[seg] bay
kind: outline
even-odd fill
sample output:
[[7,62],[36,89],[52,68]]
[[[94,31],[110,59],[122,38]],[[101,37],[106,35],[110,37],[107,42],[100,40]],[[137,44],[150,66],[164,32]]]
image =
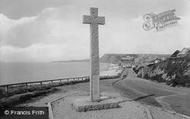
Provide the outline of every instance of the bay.
[[[36,81],[47,80],[58,79],[68,77],[84,76],[88,76],[90,71],[89,69],[90,67],[89,62],[53,62],[49,63],[0,63],[0,85],[16,83],[19,83],[31,81]],[[103,71],[107,69],[109,65],[110,64],[102,63],[100,65],[100,70]]]

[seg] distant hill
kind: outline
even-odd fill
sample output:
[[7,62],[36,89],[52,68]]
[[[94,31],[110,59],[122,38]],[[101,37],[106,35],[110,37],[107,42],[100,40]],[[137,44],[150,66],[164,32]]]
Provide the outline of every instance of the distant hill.
[[130,56],[136,58],[139,56],[135,54],[104,54],[100,59],[101,62],[106,63],[117,63],[121,62],[122,57]]
[[80,60],[71,60],[59,61],[52,61],[55,62],[88,62],[90,60],[88,59],[84,59]]
[[[120,63],[122,58],[125,57],[129,56],[134,58],[136,63],[144,62],[150,60],[152,60],[156,58],[166,58],[170,56],[171,55],[163,54],[105,54],[101,57],[100,58],[100,62],[105,63],[115,63],[113,64],[118,63]],[[84,59],[80,60],[74,60],[58,61],[52,61],[55,62],[87,62],[90,60],[88,59]]]
[[142,62],[144,62],[148,60],[152,60],[156,58],[160,58],[160,59],[169,57],[171,55],[165,54],[104,54],[100,59],[101,62],[106,63],[117,63],[121,62],[122,57],[128,57],[126,56],[134,57],[135,61],[135,63],[139,63],[138,64]]

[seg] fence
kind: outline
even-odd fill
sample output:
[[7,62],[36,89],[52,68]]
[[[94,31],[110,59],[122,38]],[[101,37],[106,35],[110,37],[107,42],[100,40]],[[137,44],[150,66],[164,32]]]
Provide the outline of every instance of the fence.
[[81,77],[66,78],[60,79],[49,80],[37,81],[29,82],[17,83],[4,85],[0,85],[0,89],[2,93],[3,91],[3,95],[8,95],[12,93],[21,93],[34,90],[36,89],[40,89],[44,88],[57,86],[67,84],[71,84],[79,82],[85,82],[89,81],[89,76],[83,76]]
[[[37,81],[29,82],[17,83],[4,85],[0,85],[0,90],[2,94],[0,94],[0,98],[5,96],[14,95],[12,94],[17,94],[25,92],[38,90],[62,85],[66,85],[78,83],[83,82],[87,82],[91,79],[90,78],[89,76],[84,76],[80,77],[66,78],[50,80]],[[112,79],[120,77],[121,72],[116,75],[112,75],[112,76],[109,75],[105,76],[101,76],[100,78],[101,80],[106,79]]]

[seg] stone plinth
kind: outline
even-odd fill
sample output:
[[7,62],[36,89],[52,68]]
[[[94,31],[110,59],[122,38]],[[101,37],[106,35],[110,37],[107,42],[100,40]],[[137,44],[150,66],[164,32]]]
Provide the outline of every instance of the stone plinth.
[[73,108],[74,109],[79,112],[83,112],[97,110],[109,109],[113,108],[117,108],[121,107],[119,105],[120,100],[116,98],[107,97],[105,96],[101,96],[99,101],[93,102],[90,100],[89,96],[80,96],[82,97],[78,97],[72,100],[72,104],[71,104]]

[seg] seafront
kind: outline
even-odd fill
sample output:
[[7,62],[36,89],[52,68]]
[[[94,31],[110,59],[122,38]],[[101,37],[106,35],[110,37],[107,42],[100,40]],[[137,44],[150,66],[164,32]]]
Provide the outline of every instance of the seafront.
[[[88,81],[89,79],[88,73],[84,71],[83,73],[86,75],[82,75],[80,70],[78,74],[77,73],[73,76],[63,77],[65,76],[61,77],[62,72],[56,74],[52,74],[51,73],[49,70],[43,69],[46,67],[42,65],[44,68],[41,68],[41,70],[45,70],[45,71],[41,73],[45,75],[48,73],[50,73],[50,74],[47,75],[51,75],[48,77],[58,77],[60,78],[56,78],[52,79],[46,78],[46,80],[39,78],[41,77],[35,76],[34,77],[39,77],[36,79],[32,80],[33,75],[32,77],[31,75],[34,73],[36,74],[34,75],[39,75],[35,72],[31,72],[29,68],[26,67],[26,70],[29,70],[30,74],[26,73],[28,76],[29,74],[28,78],[31,79],[30,81],[29,81],[22,79],[26,76],[19,76],[22,82],[14,83],[14,82],[7,84],[0,85],[0,88],[2,92],[3,90],[3,94],[10,95],[17,93],[22,93],[28,90],[31,91],[31,90],[35,90],[35,88],[40,88],[56,86],[64,84],[74,83],[84,81]],[[115,78],[112,76],[116,76],[117,77],[120,72],[121,69],[118,69],[117,68],[119,66],[112,64],[105,63],[100,65],[102,66],[101,78]],[[38,70],[38,67],[36,67],[36,63],[33,68],[36,70]],[[69,71],[65,71],[63,67],[62,71],[63,69],[66,73],[67,76],[68,72]],[[85,70],[87,68],[85,64],[83,64],[86,68],[82,69]],[[114,68],[116,68],[117,70],[116,72]],[[53,66],[49,67],[48,65],[48,68],[50,68]],[[21,74],[17,73],[19,74],[17,75],[23,75]],[[55,63],[55,66],[53,65],[55,68],[56,64]],[[67,67],[69,66],[64,66]],[[61,63],[60,65],[62,65]],[[54,72],[56,72],[55,70]],[[14,80],[16,80],[17,78]],[[71,65],[72,67],[72,64]],[[10,70],[11,72],[11,69]]]
[[[142,103],[137,100],[146,99],[146,96],[139,95],[139,96],[135,93],[130,94],[130,90],[127,90],[122,87],[127,84],[123,83],[125,82],[136,77],[134,75],[130,73],[129,74],[125,79],[121,80],[121,78],[109,79],[100,81],[100,87],[101,95],[106,95],[108,94],[114,97],[120,98],[120,108],[107,110],[101,110],[85,112],[77,112],[73,110],[71,105],[70,104],[72,99],[78,96],[84,96],[89,95],[89,83],[87,82],[70,85],[60,86],[56,88],[59,90],[52,94],[50,94],[44,97],[38,98],[28,101],[23,104],[17,106],[49,106],[50,114],[51,119],[62,119],[60,118],[71,119],[69,118],[78,119],[88,118],[91,119],[108,119],[106,118],[114,119],[116,118],[121,119],[125,118],[126,119],[163,119],[163,118],[168,119],[189,119],[189,117],[175,112],[174,111],[170,111],[164,108],[152,106],[145,103]],[[130,96],[128,95],[134,95],[137,97],[135,98],[129,98]],[[122,84],[123,86],[120,85]],[[119,86],[120,88],[117,87]]]

